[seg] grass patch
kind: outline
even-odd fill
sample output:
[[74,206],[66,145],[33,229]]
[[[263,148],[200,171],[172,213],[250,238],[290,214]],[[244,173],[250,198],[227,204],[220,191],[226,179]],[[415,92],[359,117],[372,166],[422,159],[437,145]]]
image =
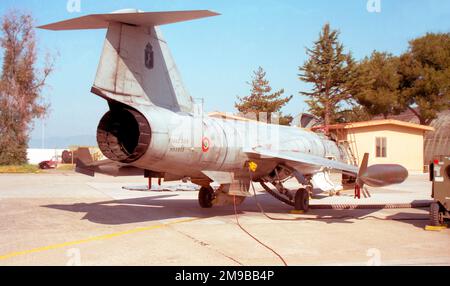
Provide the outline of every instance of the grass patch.
[[22,165],[14,165],[0,166],[0,174],[3,173],[39,173],[40,171],[39,167],[36,165],[29,164],[26,164]]
[[74,171],[75,167],[75,165],[69,164],[58,164],[57,168],[55,169],[62,171]]

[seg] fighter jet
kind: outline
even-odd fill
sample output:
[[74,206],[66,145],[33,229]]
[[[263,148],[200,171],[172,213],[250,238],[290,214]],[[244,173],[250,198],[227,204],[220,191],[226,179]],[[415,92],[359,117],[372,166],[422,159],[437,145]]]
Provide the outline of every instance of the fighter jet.
[[[379,165],[367,166],[368,158],[366,154],[359,168],[349,163],[348,155],[344,147],[322,134],[318,134],[305,129],[249,120],[234,120],[205,116],[201,105],[197,104],[187,91],[159,27],[163,25],[220,15],[206,10],[158,12],[144,12],[128,8],[108,14],[94,14],[45,25],[38,28],[53,30],[96,29],[108,29],[96,75],[91,91],[107,101],[109,109],[99,122],[97,132],[97,142],[101,151],[108,159],[94,162],[87,149],[79,149],[76,171],[93,177],[96,172],[116,176],[141,175],[151,178],[162,178],[166,181],[188,179],[200,187],[198,199],[201,208],[210,208],[214,205],[228,204],[232,201],[240,203],[250,195],[250,185],[257,181],[274,197],[300,210],[308,211],[313,180],[328,170],[336,170],[355,178],[357,190],[365,185],[378,187],[403,182],[409,173],[400,165]],[[298,183],[298,188],[292,190],[285,188],[285,182],[294,177]],[[213,182],[220,187],[213,188]]]

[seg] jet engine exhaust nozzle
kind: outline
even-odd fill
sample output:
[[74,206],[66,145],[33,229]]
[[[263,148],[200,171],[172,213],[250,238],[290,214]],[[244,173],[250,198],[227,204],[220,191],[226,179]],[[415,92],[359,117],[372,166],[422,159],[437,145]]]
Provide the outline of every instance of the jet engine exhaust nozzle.
[[120,108],[116,109],[112,109],[105,114],[100,121],[97,130],[97,139],[98,145],[102,153],[109,159],[124,163],[130,163],[135,161],[141,157],[147,150],[151,141],[151,129],[149,124],[145,117],[136,110],[125,108]]

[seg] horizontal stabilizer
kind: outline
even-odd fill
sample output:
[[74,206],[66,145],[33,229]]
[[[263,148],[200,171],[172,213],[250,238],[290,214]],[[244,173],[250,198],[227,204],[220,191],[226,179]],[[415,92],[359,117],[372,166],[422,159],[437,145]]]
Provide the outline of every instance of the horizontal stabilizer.
[[93,169],[89,166],[93,161],[92,157],[88,148],[78,148],[77,153],[76,167],[75,172],[90,176],[94,176],[95,173]]
[[192,20],[219,15],[219,14],[211,11],[205,10],[179,11],[157,12],[142,12],[135,10],[131,13],[126,10],[105,14],[93,14],[54,23],[41,26],[37,28],[52,30],[68,30],[91,29],[97,29],[108,28],[110,22],[115,22],[138,26],[150,27]]
[[140,176],[144,175],[144,170],[136,167],[131,166],[114,161],[108,159],[94,162],[88,148],[79,148],[77,151],[77,158],[75,171],[84,175],[93,176],[97,173],[102,174],[118,177],[119,176]]

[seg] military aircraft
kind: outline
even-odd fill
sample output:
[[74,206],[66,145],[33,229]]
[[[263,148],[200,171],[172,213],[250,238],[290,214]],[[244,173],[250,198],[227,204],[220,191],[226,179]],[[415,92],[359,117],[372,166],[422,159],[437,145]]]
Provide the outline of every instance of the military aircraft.
[[[162,178],[166,181],[186,179],[199,186],[199,205],[204,208],[236,202],[241,203],[250,193],[250,183],[260,182],[266,190],[277,198],[299,210],[308,210],[313,178],[331,168],[356,178],[356,188],[361,188],[365,184],[376,187],[403,182],[409,173],[400,165],[375,165],[368,167],[368,156],[364,157],[360,168],[350,164],[346,149],[326,136],[296,127],[291,127],[252,120],[234,120],[204,116],[202,108],[187,92],[168,47],[158,26],[219,15],[208,10],[157,12],[144,12],[132,9],[126,9],[107,14],[94,14],[45,25],[38,28],[54,30],[95,29],[107,29],[106,37],[97,72],[91,91],[107,101],[109,110],[98,123],[97,138],[99,149],[108,159],[94,162],[87,149],[79,149],[76,171],[93,177],[96,172],[115,176],[140,175],[151,178]],[[299,184],[298,190],[289,190],[282,184],[294,177]],[[211,186],[213,182],[220,186],[216,190]]]

